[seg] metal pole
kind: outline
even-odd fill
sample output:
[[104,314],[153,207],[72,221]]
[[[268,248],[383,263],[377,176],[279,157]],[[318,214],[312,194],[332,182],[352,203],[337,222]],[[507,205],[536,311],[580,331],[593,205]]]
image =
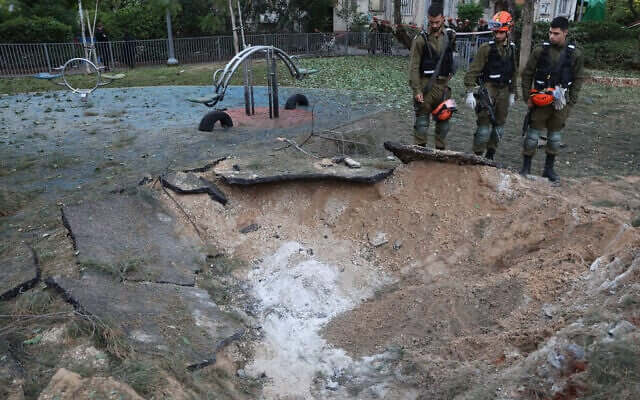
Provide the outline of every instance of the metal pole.
[[175,56],[173,39],[172,30],[171,19],[171,15],[168,7],[166,10],[166,20],[168,35],[168,48],[169,56],[167,62],[168,65],[176,65],[179,63]]
[[272,54],[271,64],[272,62],[272,80],[271,82],[273,87],[272,90],[273,106],[273,110],[274,118],[279,118],[279,105],[278,92],[277,69],[277,59]]
[[51,63],[48,51],[47,45],[45,44],[43,44],[46,61],[47,62],[48,72],[51,73],[52,71]]
[[272,74],[270,70],[271,64],[272,51],[270,48],[267,52],[266,56],[267,74],[267,88],[268,92],[269,114],[269,118],[272,119],[273,117],[273,107],[272,84]]
[[579,23],[582,19],[583,12],[584,0],[581,0],[580,5],[578,20]]
[[238,10],[240,26],[241,34],[243,49],[244,49],[247,47],[245,37],[243,22],[241,8],[240,4],[240,0],[238,0],[237,5],[238,3]]

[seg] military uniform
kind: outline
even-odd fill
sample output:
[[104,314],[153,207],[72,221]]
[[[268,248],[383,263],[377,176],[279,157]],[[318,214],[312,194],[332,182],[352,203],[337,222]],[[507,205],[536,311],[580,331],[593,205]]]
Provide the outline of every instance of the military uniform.
[[[522,73],[522,91],[524,100],[527,101],[529,97],[529,91],[533,88],[541,90],[559,85],[567,89],[567,106],[557,111],[552,104],[542,107],[534,107],[531,111],[530,125],[523,146],[523,156],[534,156],[538,146],[538,140],[545,129],[547,133],[546,154],[553,155],[558,153],[562,139],[561,131],[564,127],[572,107],[576,104],[585,77],[584,66],[584,58],[582,52],[573,45],[557,46],[546,42],[534,49]],[[567,54],[563,66],[558,65],[561,54],[566,48]]]
[[491,41],[480,46],[465,76],[464,83],[469,92],[481,81],[483,81],[494,104],[495,126],[491,126],[488,109],[476,106],[477,120],[477,129],[474,136],[473,152],[480,155],[487,149],[493,154],[504,134],[504,127],[507,118],[509,106],[509,98],[511,94],[515,95],[517,84],[515,58],[516,47],[514,43],[507,40],[501,42]]
[[[409,67],[409,82],[413,95],[416,118],[414,126],[414,143],[423,146],[427,145],[427,134],[432,111],[443,101],[450,98],[450,90],[448,90],[448,81],[454,72],[453,55],[455,48],[455,30],[445,29],[443,25],[439,31],[419,34],[413,39]],[[445,121],[436,121],[435,134],[435,145],[437,149],[444,149],[446,145],[446,137],[449,130],[449,120]],[[446,51],[440,70],[439,76],[434,79],[433,85],[429,92],[424,93],[424,100],[421,104],[415,100],[415,96],[421,93],[430,80],[442,51]],[[445,42],[448,38],[449,47],[445,49]]]

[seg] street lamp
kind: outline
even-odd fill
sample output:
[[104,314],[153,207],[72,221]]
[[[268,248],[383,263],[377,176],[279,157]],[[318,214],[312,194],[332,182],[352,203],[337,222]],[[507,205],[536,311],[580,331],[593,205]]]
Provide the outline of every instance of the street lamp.
[[178,65],[179,63],[175,56],[173,38],[172,31],[171,18],[171,14],[169,9],[167,6],[166,11],[166,20],[168,36],[168,55],[169,57],[167,61],[167,65]]

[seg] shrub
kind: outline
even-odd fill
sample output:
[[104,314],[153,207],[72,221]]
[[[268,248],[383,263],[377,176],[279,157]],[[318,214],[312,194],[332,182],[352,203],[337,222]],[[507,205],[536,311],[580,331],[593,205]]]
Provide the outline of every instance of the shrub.
[[600,69],[607,68],[640,69],[640,60],[638,60],[638,42],[634,39],[626,39],[622,40],[609,40],[587,43],[581,47],[584,53],[585,61],[585,66]]
[[463,20],[468,19],[472,27],[476,26],[479,19],[483,16],[484,12],[484,8],[480,4],[473,3],[459,4],[458,7],[458,17]]
[[72,27],[62,23],[51,17],[35,17],[29,18],[22,16],[14,18],[0,24],[0,42],[7,43],[31,43],[54,42],[69,42],[72,38]]
[[117,11],[101,14],[99,17],[103,24],[106,32],[110,40],[125,40],[129,38],[134,38],[139,40],[164,38],[166,35],[166,27],[164,19],[164,14],[160,14],[146,5],[131,5],[118,9]]

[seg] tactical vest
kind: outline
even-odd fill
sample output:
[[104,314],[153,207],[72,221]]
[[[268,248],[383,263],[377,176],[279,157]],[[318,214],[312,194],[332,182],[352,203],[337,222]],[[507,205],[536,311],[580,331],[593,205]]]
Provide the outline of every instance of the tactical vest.
[[[421,34],[425,42],[425,45],[420,63],[421,73],[423,77],[431,77],[435,71],[436,66],[439,60],[441,54],[429,43],[427,34],[423,31]],[[444,57],[440,67],[439,76],[443,76],[447,77],[454,73],[453,53],[450,36],[448,35],[449,43],[445,51]],[[445,31],[443,34],[449,35],[449,32]]]
[[511,42],[506,54],[503,58],[499,52],[495,41],[489,41],[491,48],[488,56],[488,60],[483,70],[483,78],[484,82],[490,82],[501,85],[511,84],[514,72],[515,72],[515,43]]
[[572,62],[575,49],[575,45],[571,44],[567,45],[564,56],[561,54],[560,59],[557,60],[556,65],[552,65],[550,54],[550,43],[544,41],[543,46],[543,50],[541,54],[536,67],[536,71],[534,79],[534,86],[536,90],[543,90],[546,88],[552,88],[558,85],[564,88],[568,88],[573,82]]

